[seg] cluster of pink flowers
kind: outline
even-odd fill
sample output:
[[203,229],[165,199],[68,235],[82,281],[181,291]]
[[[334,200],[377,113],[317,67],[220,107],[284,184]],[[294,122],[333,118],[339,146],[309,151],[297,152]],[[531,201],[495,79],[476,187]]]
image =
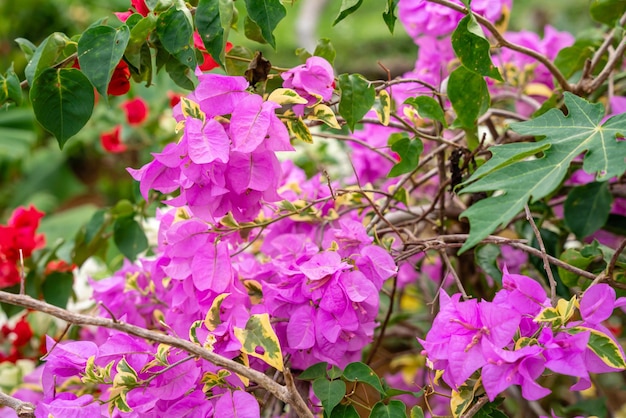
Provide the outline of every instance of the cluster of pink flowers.
[[[434,320],[432,328],[424,340],[420,340],[434,369],[443,370],[443,379],[452,389],[457,389],[477,371],[481,371],[482,383],[491,402],[510,385],[520,385],[524,399],[537,400],[552,392],[536,382],[546,368],[558,373],[579,378],[578,382],[572,386],[571,390],[584,390],[591,386],[589,373],[605,373],[620,370],[607,364],[591,350],[589,343],[592,333],[599,333],[614,342],[618,355],[624,356],[623,350],[610,331],[602,323],[609,318],[615,308],[626,304],[626,298],[616,299],[615,291],[607,284],[597,284],[587,289],[580,300],[580,320],[570,320],[571,315],[552,308],[544,290],[538,282],[526,276],[511,274],[505,269],[502,286],[492,302],[472,300],[461,301],[460,293],[449,297],[443,290],[440,294],[440,311]],[[540,316],[546,308],[563,315],[562,320],[551,315]]]

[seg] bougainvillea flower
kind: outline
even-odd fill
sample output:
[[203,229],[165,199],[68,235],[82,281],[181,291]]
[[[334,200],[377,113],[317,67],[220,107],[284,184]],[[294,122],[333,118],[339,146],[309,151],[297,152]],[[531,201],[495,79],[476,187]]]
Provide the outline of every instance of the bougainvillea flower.
[[130,70],[127,63],[125,61],[121,60],[117,65],[112,75],[112,77],[107,89],[107,94],[115,96],[120,96],[126,94],[130,89]]
[[[199,67],[201,71],[205,72],[219,67],[219,65],[207,51],[202,40],[201,36],[198,32],[194,32],[193,36],[194,44],[195,48],[199,50],[202,54],[203,58],[203,63]],[[225,46],[225,51],[228,52],[233,48],[233,43],[227,42]]]
[[305,107],[310,107],[322,101],[326,101],[330,100],[335,86],[334,79],[334,71],[330,63],[323,58],[317,56],[313,56],[308,58],[305,64],[295,67],[281,74],[284,81],[282,87],[292,89],[307,101],[307,105],[293,105],[293,111],[299,116],[303,115]]
[[127,122],[131,125],[140,125],[147,119],[148,115],[148,105],[142,98],[138,97],[124,102],[119,106],[125,111]]
[[114,153],[119,153],[127,151],[127,146],[121,142],[121,125],[117,125],[112,131],[102,133],[100,136],[100,141],[102,146],[107,152]]

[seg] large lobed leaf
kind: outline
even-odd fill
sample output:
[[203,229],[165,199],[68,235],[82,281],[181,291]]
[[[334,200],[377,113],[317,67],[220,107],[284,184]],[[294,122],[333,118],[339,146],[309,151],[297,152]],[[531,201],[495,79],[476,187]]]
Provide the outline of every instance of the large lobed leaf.
[[626,133],[626,114],[616,115],[601,125],[604,112],[602,104],[593,104],[566,91],[564,95],[568,116],[555,108],[533,120],[511,124],[512,129],[520,134],[546,137],[538,142],[536,150],[544,153],[540,158],[525,159],[534,146],[523,143],[491,147],[493,157],[467,181],[462,193],[491,192],[499,191],[503,193],[480,200],[461,214],[471,222],[470,236],[460,251],[465,251],[475,245],[498,228],[505,225],[518,214],[529,200],[536,201],[553,192],[561,183],[573,159],[584,153],[583,167],[586,172],[595,174],[599,182],[623,174],[626,169],[626,141],[616,139]]

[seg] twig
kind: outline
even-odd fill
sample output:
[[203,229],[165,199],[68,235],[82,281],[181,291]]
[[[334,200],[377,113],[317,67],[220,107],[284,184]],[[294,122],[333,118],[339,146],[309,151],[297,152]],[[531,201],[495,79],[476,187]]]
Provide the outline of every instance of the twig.
[[526,217],[531,226],[539,245],[541,253],[541,258],[543,259],[544,269],[547,275],[550,287],[551,299],[552,305],[555,306],[557,301],[556,290],[557,284],[554,278],[547,255],[544,243],[539,230],[533,218],[527,203],[525,209]]
[[623,38],[620,42],[617,48],[614,53],[609,53],[609,58],[606,64],[603,69],[593,81],[587,86],[583,86],[586,92],[590,92],[594,91],[607,79],[614,69],[615,65],[618,60],[622,58],[626,49],[626,38]]
[[487,396],[483,396],[478,399],[478,400],[465,414],[461,415],[461,418],[471,418],[479,412],[480,410],[488,401],[489,400]]
[[376,339],[368,356],[366,363],[369,365],[373,360],[375,354],[383,340],[387,326],[389,322],[393,309],[397,287],[397,275],[393,277],[392,290],[389,299],[389,308],[384,319],[380,329],[380,334]]
[[26,276],[24,262],[23,250],[20,247],[19,251],[20,265],[20,293],[22,296],[25,292],[25,282]]
[[[443,260],[446,265],[448,271],[454,278],[458,288],[461,293],[464,300],[470,299],[466,292],[458,275],[454,269],[448,256],[444,248],[439,251],[439,253]],[[445,282],[445,276],[444,278],[441,283]]]
[[610,279],[612,279],[613,273],[619,257],[626,247],[626,239],[624,239],[620,244],[611,258],[607,267],[606,272],[606,277]]
[[8,395],[0,391],[0,406],[6,406],[14,410],[19,418],[35,418],[35,407],[32,403],[28,402],[24,402],[18,399]]
[[170,345],[207,360],[217,366],[248,378],[270,392],[279,399],[293,407],[299,417],[313,418],[314,416],[298,393],[292,393],[288,388],[277,383],[263,373],[221,356],[189,341],[174,337],[158,332],[149,330],[119,321],[117,322],[107,318],[95,317],[72,312],[66,310],[32,298],[30,296],[13,294],[0,290],[0,301],[14,305],[42,312],[76,325],[87,326],[94,326],[116,330],[131,335],[155,342]]

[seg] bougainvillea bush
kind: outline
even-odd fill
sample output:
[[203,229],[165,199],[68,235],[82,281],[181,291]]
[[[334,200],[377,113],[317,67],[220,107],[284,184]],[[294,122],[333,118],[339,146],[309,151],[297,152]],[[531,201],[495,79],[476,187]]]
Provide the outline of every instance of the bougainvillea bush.
[[[337,74],[332,62],[338,52],[323,38],[314,51],[298,51],[302,64],[285,69],[261,53],[231,42],[231,31],[240,24],[249,38],[276,47],[275,29],[290,9],[277,0],[245,0],[246,18],[239,18],[234,2],[221,0],[177,1],[133,0],[128,9],[95,23],[75,37],[56,32],[37,46],[22,38],[18,41],[29,62],[22,80],[11,68],[1,77],[0,99],[9,112],[22,105],[26,93],[37,121],[63,148],[70,145],[102,106],[124,115],[125,123],[99,133],[101,151],[133,161],[123,174],[136,181],[138,197],[100,208],[80,230],[60,243],[48,243],[38,227],[46,215],[33,206],[17,208],[0,229],[0,336],[0,416],[73,417],[385,417],[622,416],[625,361],[621,311],[626,307],[625,240],[626,100],[623,69],[625,8],[620,0],[594,0],[588,9],[596,25],[576,35],[548,26],[539,33],[507,31],[507,24],[516,7],[511,1],[387,0],[381,22],[393,33],[398,19],[419,49],[413,70],[376,81],[354,73]],[[150,104],[132,86],[160,84],[164,77],[181,89],[167,98],[171,108],[160,116],[161,129],[171,133],[152,143],[128,139],[128,128],[140,130],[151,116]],[[363,2],[344,0],[334,25],[359,24],[352,14]]]

